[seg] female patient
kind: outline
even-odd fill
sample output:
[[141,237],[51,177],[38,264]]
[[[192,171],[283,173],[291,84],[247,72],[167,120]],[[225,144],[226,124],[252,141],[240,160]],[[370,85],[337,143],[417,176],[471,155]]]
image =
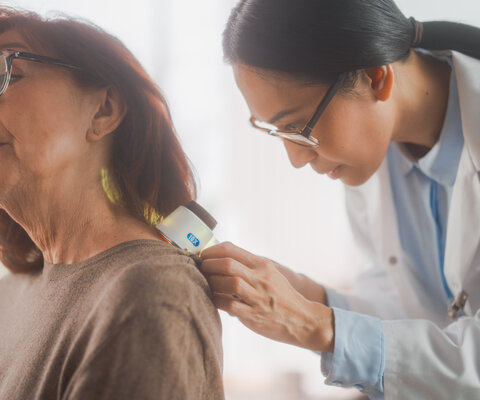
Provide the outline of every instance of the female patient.
[[161,240],[154,226],[159,219],[196,196],[192,173],[176,138],[165,101],[154,84],[128,50],[117,40],[94,26],[66,18],[46,20],[35,14],[0,8],[0,261],[12,272],[0,281],[0,399],[224,399],[221,377],[221,329],[219,317],[210,301],[208,286],[190,257]]

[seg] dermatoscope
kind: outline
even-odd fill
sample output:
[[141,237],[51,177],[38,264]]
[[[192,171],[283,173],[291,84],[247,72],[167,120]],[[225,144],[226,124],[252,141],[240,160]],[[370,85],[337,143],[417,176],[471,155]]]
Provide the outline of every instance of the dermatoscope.
[[186,250],[194,254],[198,254],[205,248],[218,243],[213,234],[213,230],[218,223],[206,210],[195,201],[192,201],[184,206],[180,206],[165,218],[156,226],[165,240],[169,243],[181,249]]

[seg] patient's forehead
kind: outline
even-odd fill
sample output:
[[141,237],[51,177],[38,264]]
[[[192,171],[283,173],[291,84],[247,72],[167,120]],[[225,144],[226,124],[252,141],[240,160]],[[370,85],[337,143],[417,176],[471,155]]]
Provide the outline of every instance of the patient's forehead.
[[21,34],[15,30],[13,29],[7,31],[0,34],[0,50],[11,49],[23,51],[30,51],[32,50],[31,46],[27,44],[27,43]]

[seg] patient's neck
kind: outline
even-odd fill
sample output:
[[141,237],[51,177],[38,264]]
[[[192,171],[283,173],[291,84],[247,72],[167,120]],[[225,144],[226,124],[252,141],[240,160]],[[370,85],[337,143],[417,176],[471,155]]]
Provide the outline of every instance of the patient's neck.
[[121,207],[113,205],[108,199],[100,185],[83,186],[78,184],[76,189],[72,186],[67,190],[55,190],[43,188],[30,188],[27,193],[19,194],[14,201],[10,201],[5,209],[25,230],[42,252],[46,262],[57,264],[68,264],[83,261],[109,248],[126,241],[138,239],[155,239],[160,240],[158,232],[152,227],[130,215]]

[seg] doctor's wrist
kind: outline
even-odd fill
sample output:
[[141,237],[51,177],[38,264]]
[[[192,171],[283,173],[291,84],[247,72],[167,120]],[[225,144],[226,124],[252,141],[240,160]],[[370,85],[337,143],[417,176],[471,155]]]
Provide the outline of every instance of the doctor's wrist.
[[329,308],[322,304],[317,302],[309,302],[309,314],[308,321],[306,321],[306,333],[302,341],[302,347],[314,351],[329,352],[333,352],[334,348],[334,337],[335,329],[333,309]]

